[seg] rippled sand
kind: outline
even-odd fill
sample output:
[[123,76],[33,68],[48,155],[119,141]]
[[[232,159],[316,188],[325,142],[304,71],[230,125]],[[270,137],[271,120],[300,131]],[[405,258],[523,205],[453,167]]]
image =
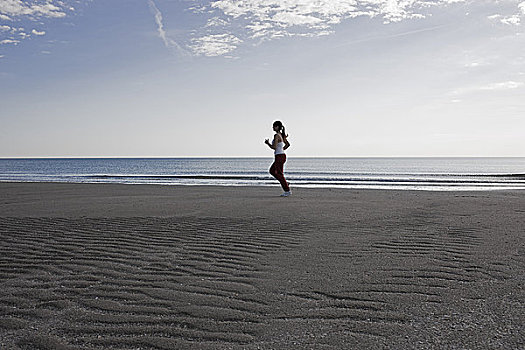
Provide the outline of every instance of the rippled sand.
[[525,192],[432,192],[296,189],[292,197],[280,199],[278,188],[202,187],[64,184],[0,184],[0,349],[386,349],[518,349],[524,344],[525,298]]

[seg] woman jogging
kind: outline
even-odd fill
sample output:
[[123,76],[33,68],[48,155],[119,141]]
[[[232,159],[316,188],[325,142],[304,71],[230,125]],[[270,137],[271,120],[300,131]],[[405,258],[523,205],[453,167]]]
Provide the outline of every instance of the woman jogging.
[[286,155],[284,151],[291,145],[287,140],[287,136],[285,132],[285,129],[281,121],[275,121],[273,124],[273,129],[275,133],[272,143],[269,142],[269,138],[264,141],[270,148],[274,150],[275,159],[269,170],[270,174],[276,178],[280,183],[284,191],[284,193],[280,196],[286,197],[292,195],[288,184],[284,176],[284,164],[286,161]]

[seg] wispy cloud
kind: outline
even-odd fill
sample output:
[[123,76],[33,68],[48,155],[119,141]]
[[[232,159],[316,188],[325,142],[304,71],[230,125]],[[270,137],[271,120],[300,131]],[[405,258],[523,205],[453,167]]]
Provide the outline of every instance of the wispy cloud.
[[516,15],[512,15],[514,16],[505,17],[501,19],[501,22],[505,24],[512,25],[520,25],[521,21],[521,20],[520,16]]
[[193,45],[191,46],[195,54],[199,55],[212,56],[217,56],[224,55],[232,51],[236,48],[238,44],[242,42],[240,39],[233,35],[229,34],[215,34],[193,39]]
[[504,82],[494,83],[479,87],[479,90],[506,90],[519,88],[525,85],[525,83],[521,82],[511,81],[508,81]]
[[501,23],[508,25],[513,25],[517,26],[521,25],[521,21],[523,16],[525,16],[525,1],[518,3],[517,8],[515,13],[510,15],[495,14],[487,17],[490,19],[499,21]]
[[44,31],[37,31],[36,29],[32,29],[31,33],[35,35],[40,36],[44,35],[47,33]]
[[488,19],[500,21],[498,22],[508,25],[514,25],[518,26],[521,22],[521,18],[519,14],[517,14],[509,16],[504,16],[499,14],[495,14],[495,15],[488,16]]
[[34,29],[30,32],[26,32],[24,28],[14,26],[14,24],[24,21],[32,23],[37,23],[38,26],[45,24],[46,20],[60,19],[66,17],[68,13],[72,13],[76,10],[69,4],[72,0],[47,0],[43,1],[35,0],[29,0],[25,1],[19,0],[0,0],[0,20],[5,22],[0,27],[0,44],[12,44],[16,45],[23,40],[31,37],[32,35],[37,36],[42,36],[46,34],[46,31]]
[[493,83],[491,83],[484,85],[466,87],[458,89],[452,91],[452,95],[460,95],[477,92],[482,91],[502,91],[516,89],[524,87],[525,83],[520,81],[508,81]]
[[339,23],[344,19],[364,16],[371,17],[381,17],[387,23],[400,21],[412,18],[422,18],[426,16],[420,11],[431,6],[445,5],[458,2],[464,2],[464,0],[438,0],[433,2],[420,0],[296,0],[283,1],[279,0],[254,0],[250,1],[238,0],[220,0],[211,2],[209,10],[217,10],[229,18],[236,19],[241,18],[251,23],[252,35],[256,34],[260,35],[259,31],[264,30],[271,32],[270,28],[298,28],[307,29],[311,31],[320,30],[325,30],[335,24]]
[[478,67],[484,64],[480,62],[469,62],[464,64],[465,67],[470,68]]
[[[187,46],[196,55],[205,55],[206,47],[212,47],[216,40],[216,47],[222,47],[226,49],[213,51],[228,54],[242,45],[257,45],[265,41],[288,37],[316,37],[333,34],[338,24],[359,17],[364,17],[381,20],[386,24],[408,20],[423,20],[445,7],[462,6],[467,13],[470,6],[476,6],[479,2],[472,0],[249,0],[217,0],[213,1],[193,0],[189,11],[200,18],[207,17],[206,24],[193,30]],[[492,19],[509,26],[518,26],[523,23],[525,12],[525,1],[511,0],[491,0],[487,2],[512,13],[494,15]],[[233,36],[238,40],[226,47],[223,38]]]
[[175,53],[179,53],[186,54],[186,50],[185,50],[175,41],[169,37],[168,37],[164,28],[163,19],[161,11],[157,7],[153,0],[148,0],[149,7],[154,15],[155,21],[157,25],[158,34],[161,39],[166,47],[167,48],[174,51]]
[[19,40],[9,39],[3,39],[5,40],[0,40],[0,45],[8,44],[12,44],[16,45],[20,42]]
[[373,36],[355,40],[350,41],[339,45],[336,47],[340,47],[360,43],[382,39],[382,40],[392,38],[407,36],[420,33],[438,30],[442,28],[446,27],[446,25],[440,25],[436,26],[425,28],[398,33],[394,34]]
[[19,43],[23,40],[31,37],[31,34],[38,36],[45,35],[45,31],[38,31],[35,29],[32,30],[31,33],[27,33],[23,27],[11,27],[7,25],[0,25],[0,44],[13,44],[17,45]]
[[65,5],[63,1],[59,1],[47,0],[46,2],[36,1],[6,0],[2,0],[0,3],[0,13],[4,20],[19,16],[45,17],[60,18],[67,16],[64,9]]
[[224,37],[236,36],[235,43],[229,43],[228,49],[221,50],[225,53],[231,52],[238,43],[245,42],[260,43],[264,41],[285,37],[312,37],[328,35],[334,32],[334,26],[345,20],[358,17],[381,18],[385,24],[411,19],[425,19],[428,8],[466,2],[463,0],[437,0],[433,1],[423,0],[285,0],[217,0],[190,7],[191,11],[196,14],[210,14],[211,17],[205,27],[205,32],[191,39],[193,52],[197,54],[203,54],[203,47],[194,43],[205,43],[206,47],[212,47],[215,43],[217,47],[224,47]]

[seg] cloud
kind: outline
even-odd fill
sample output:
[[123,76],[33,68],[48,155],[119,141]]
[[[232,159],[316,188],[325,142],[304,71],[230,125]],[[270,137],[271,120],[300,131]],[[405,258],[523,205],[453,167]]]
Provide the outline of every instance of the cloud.
[[439,0],[432,2],[421,0],[285,0],[253,0],[249,1],[239,0],[220,0],[211,2],[209,10],[217,10],[226,16],[234,19],[243,18],[250,22],[269,23],[275,26],[287,27],[300,26],[305,26],[311,29],[316,28],[326,29],[329,25],[339,23],[342,19],[363,16],[384,18],[385,22],[397,22],[405,19],[416,18],[425,18],[424,13],[417,12],[432,5],[445,5],[465,1],[463,0]]
[[493,20],[498,20],[502,23],[508,25],[512,25],[517,26],[521,25],[521,19],[525,14],[525,0],[517,5],[517,13],[514,14],[509,16],[504,16],[500,14],[495,14],[487,17],[490,19]]
[[515,81],[503,81],[505,82],[491,83],[486,85],[466,87],[455,90],[452,93],[452,95],[460,95],[465,94],[482,91],[502,91],[516,89],[521,88],[525,86],[525,82]]
[[[199,18],[204,19],[205,23],[191,31],[188,47],[196,54],[201,55],[222,50],[208,50],[202,47],[224,47],[226,53],[234,47],[250,44],[255,46],[265,41],[288,37],[318,37],[334,33],[337,25],[353,18],[364,17],[381,21],[386,24],[410,20],[423,20],[437,11],[450,6],[480,6],[481,1],[469,0],[211,0],[191,0],[192,5],[185,10]],[[493,15],[488,18],[509,26],[521,26],[525,13],[525,0],[488,0],[483,2],[484,6],[488,4],[500,9],[510,10],[510,13]],[[224,33],[235,36],[240,42],[225,44]],[[466,11],[466,16],[471,12]]]
[[[314,37],[328,35],[333,33],[332,27],[345,19],[363,16],[372,18],[377,17],[383,18],[385,23],[398,22],[406,19],[417,18],[425,18],[423,14],[418,11],[429,6],[427,0],[253,0],[249,1],[241,0],[217,0],[205,5],[189,8],[196,14],[210,13],[212,16],[205,27],[209,29],[199,37],[191,39],[191,48],[196,55],[217,56],[227,54],[236,48],[240,43],[253,40],[261,41],[285,37]],[[436,4],[449,4],[457,2],[463,2],[463,0],[437,0]],[[213,32],[209,27],[220,26],[222,33]],[[227,25],[229,34],[224,34]]]
[[219,17],[214,17],[207,20],[206,27],[210,27],[223,26],[228,25],[229,22]]
[[39,36],[45,35],[46,32],[44,31],[38,31],[34,29],[30,32],[33,34]]
[[164,28],[163,19],[161,11],[160,11],[152,0],[148,0],[149,6],[154,15],[155,21],[157,25],[158,35],[162,40],[166,48],[174,50],[178,53],[185,53],[185,51],[179,44],[169,37],[168,37]]
[[519,15],[505,16],[503,16],[499,14],[495,14],[495,15],[488,16],[487,18],[491,20],[497,20],[501,23],[508,25],[516,25],[516,26],[520,25],[521,19]]
[[[191,13],[210,16],[203,30],[196,30],[196,38],[191,39],[191,47],[194,53],[202,55],[215,55],[220,52],[228,53],[241,43],[251,42],[255,44],[268,40],[285,37],[315,37],[327,35],[334,33],[333,27],[344,20],[358,17],[381,18],[385,24],[410,19],[423,19],[431,6],[445,6],[456,3],[462,3],[466,0],[310,0],[216,0],[193,6],[188,9]],[[220,31],[213,31],[214,27],[220,27]],[[234,34],[235,39],[228,36]]]
[[198,55],[203,55],[211,57],[224,55],[236,49],[238,44],[243,41],[233,35],[225,33],[226,34],[219,34],[209,35],[197,38],[192,39],[193,43],[192,48],[194,53]]
[[0,45],[7,44],[12,44],[16,45],[20,42],[19,40],[9,39],[5,39],[0,41]]
[[[27,23],[36,22],[41,25],[47,20],[61,19],[67,16],[67,14],[75,11],[74,7],[67,4],[69,2],[79,2],[75,0],[0,0],[0,20],[15,23],[23,21]],[[12,44],[17,45],[22,40],[30,38],[32,35],[39,36],[43,36],[47,32],[34,29],[30,32],[26,32],[23,28],[4,25],[0,25],[0,44]]]
[[511,81],[505,81],[507,82],[494,83],[484,86],[479,87],[479,90],[506,90],[519,88],[525,85],[525,83],[521,82]]
[[481,66],[480,65],[480,63],[478,62],[468,62],[470,63],[466,63],[465,66],[466,67],[470,68],[475,67]]
[[4,17],[30,16],[35,17],[40,17],[61,18],[67,16],[63,9],[64,3],[61,1],[53,1],[49,0],[44,3],[35,1],[7,0],[2,0],[0,3],[0,14]]

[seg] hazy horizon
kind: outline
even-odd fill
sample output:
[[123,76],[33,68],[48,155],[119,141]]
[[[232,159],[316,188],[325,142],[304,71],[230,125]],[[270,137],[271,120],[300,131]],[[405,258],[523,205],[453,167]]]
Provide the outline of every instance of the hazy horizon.
[[282,119],[290,136],[290,157],[525,157],[525,32],[525,0],[488,1],[448,0],[425,1],[369,0],[263,0],[181,1],[155,0],[133,1],[28,1],[13,0],[0,2],[0,158],[169,157],[272,157],[271,150],[262,142],[272,136],[271,122]]
[[[33,159],[260,159],[273,158],[273,154],[270,153],[265,156],[255,156],[251,157],[235,156],[179,156],[111,156],[87,156],[77,157],[73,156],[69,157],[54,157],[50,156],[38,157],[0,157],[0,160]],[[398,158],[409,159],[433,159],[431,158],[440,159],[473,159],[506,158],[513,159],[511,158],[521,159],[525,158],[525,156],[464,156],[428,156],[424,157],[410,156],[387,156],[389,157],[377,156],[373,157],[359,156],[351,157],[353,156],[320,156],[316,157],[306,156],[295,156],[292,158],[305,159],[311,158],[312,159],[394,159]]]

